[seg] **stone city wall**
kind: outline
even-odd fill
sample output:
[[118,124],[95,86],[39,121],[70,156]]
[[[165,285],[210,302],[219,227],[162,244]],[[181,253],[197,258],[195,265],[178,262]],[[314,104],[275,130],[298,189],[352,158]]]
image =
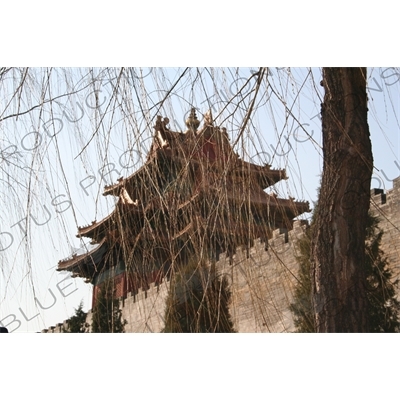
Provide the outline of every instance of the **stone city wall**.
[[[250,248],[238,248],[232,258],[222,253],[216,264],[216,269],[219,274],[225,275],[229,282],[232,294],[231,298],[230,311],[236,332],[294,332],[294,326],[292,316],[288,308],[293,298],[293,294],[299,267],[296,258],[296,242],[303,234],[306,221],[295,221],[293,230],[286,232],[279,230],[274,230],[272,238],[266,243],[258,239],[254,241],[254,245]],[[127,297],[121,300],[122,316],[129,322],[125,327],[126,332],[160,332],[164,325],[163,320],[169,282],[165,280],[156,287],[153,283],[147,291],[140,290],[136,293],[128,293]],[[385,193],[381,190],[374,189],[371,194],[371,211],[381,219],[380,225],[384,232],[382,243],[382,248],[385,253],[394,272],[394,279],[400,279],[400,177],[393,181],[393,188]],[[67,326],[65,322],[41,331],[51,333],[62,332],[62,327]],[[91,323],[91,312],[87,317],[87,323]]]

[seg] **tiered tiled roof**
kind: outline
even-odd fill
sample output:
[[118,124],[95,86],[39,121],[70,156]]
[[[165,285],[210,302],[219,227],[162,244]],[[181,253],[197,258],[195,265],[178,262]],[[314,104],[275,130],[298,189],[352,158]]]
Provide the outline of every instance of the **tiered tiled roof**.
[[259,166],[240,159],[230,145],[226,129],[215,126],[210,113],[206,114],[203,125],[200,129],[196,114],[193,109],[186,123],[189,129],[184,133],[171,131],[168,127],[169,119],[157,117],[153,142],[145,164],[137,171],[126,178],[120,178],[116,184],[105,187],[104,194],[118,197],[118,202],[113,212],[100,221],[78,229],[78,237],[88,237],[100,245],[85,256],[80,256],[68,261],[60,261],[58,270],[68,270],[90,279],[96,272],[96,265],[102,260],[107,249],[115,251],[116,247],[126,263],[143,259],[156,248],[166,249],[159,253],[159,257],[174,257],[173,250],[181,254],[184,247],[192,251],[200,246],[214,247],[213,252],[226,251],[228,247],[235,246],[262,236],[268,238],[275,228],[291,229],[294,218],[305,212],[310,211],[308,202],[298,202],[291,198],[284,200],[268,194],[263,190],[283,179],[287,179],[285,170],[273,170],[270,165]]

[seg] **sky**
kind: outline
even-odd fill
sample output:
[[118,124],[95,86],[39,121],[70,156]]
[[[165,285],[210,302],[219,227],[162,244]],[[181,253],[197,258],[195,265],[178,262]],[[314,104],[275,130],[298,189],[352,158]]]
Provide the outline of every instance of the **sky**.
[[[0,87],[0,146],[2,151],[0,193],[3,206],[0,213],[0,260],[2,267],[0,278],[0,321],[16,332],[36,332],[69,318],[82,300],[86,311],[91,305],[91,287],[80,279],[72,279],[69,274],[56,272],[57,262],[88,243],[75,237],[78,227],[100,220],[113,210],[114,199],[102,196],[104,186],[115,182],[121,176],[128,176],[143,164],[152,139],[152,127],[157,114],[169,118],[171,128],[178,131],[185,130],[183,121],[192,106],[196,108],[199,119],[211,108],[217,125],[226,127],[232,143],[236,141],[254,94],[256,67],[240,68],[183,68],[137,68],[125,70],[94,68],[32,69],[27,76],[19,101],[13,95],[19,81],[21,70],[6,76]],[[312,203],[316,200],[322,166],[320,106],[323,96],[321,69],[271,67],[267,71],[254,105],[252,116],[234,150],[244,159],[260,165],[268,163],[274,168],[285,168],[289,179],[270,188],[281,197],[292,197]],[[374,159],[374,172],[371,186],[387,190],[392,187],[391,180],[400,175],[399,94],[400,70],[389,68],[368,68],[369,122]],[[9,116],[38,104],[44,104],[17,118]],[[167,100],[160,105],[167,93]]]

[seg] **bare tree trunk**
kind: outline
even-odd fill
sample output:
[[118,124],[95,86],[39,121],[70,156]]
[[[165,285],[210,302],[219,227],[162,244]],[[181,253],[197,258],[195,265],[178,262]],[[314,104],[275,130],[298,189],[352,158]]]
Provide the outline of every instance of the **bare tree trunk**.
[[366,68],[323,68],[323,85],[325,92],[322,115],[323,151],[324,159],[323,174],[314,233],[312,243],[312,268],[313,302],[317,332],[368,332],[367,303],[365,283],[365,230],[370,198],[370,186],[373,164],[372,152],[367,117]]

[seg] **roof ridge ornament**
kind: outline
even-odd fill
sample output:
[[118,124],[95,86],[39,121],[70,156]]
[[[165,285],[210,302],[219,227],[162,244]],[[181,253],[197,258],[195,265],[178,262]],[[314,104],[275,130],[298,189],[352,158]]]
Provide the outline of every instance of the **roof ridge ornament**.
[[214,123],[211,109],[210,109],[205,113],[204,118],[204,126],[214,126]]
[[196,110],[194,107],[192,107],[189,115],[185,122],[188,129],[192,131],[194,133],[196,133],[198,128],[200,124],[200,121],[197,119]]

